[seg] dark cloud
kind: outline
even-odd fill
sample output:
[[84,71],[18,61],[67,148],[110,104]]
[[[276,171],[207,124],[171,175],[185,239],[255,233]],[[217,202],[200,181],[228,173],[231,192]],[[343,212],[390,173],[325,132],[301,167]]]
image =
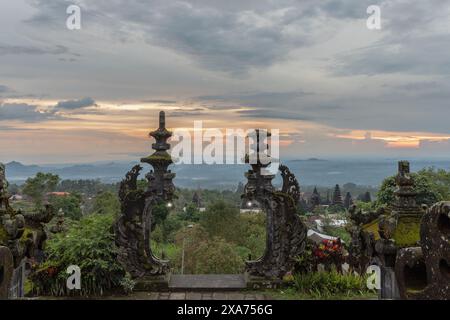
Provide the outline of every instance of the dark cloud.
[[60,118],[51,112],[40,111],[36,105],[31,105],[23,103],[2,103],[0,106],[0,121],[9,120],[18,120],[26,122],[37,122]]
[[276,107],[282,104],[290,103],[304,97],[313,94],[299,90],[297,91],[275,92],[248,92],[236,93],[217,95],[212,95],[196,97],[197,100],[202,101],[227,101],[238,102],[242,104],[247,106],[264,107]]
[[61,55],[71,53],[67,47],[61,45],[57,45],[53,47],[46,47],[46,48],[31,46],[27,46],[5,45],[0,45],[0,56],[9,55]]
[[443,35],[425,36],[409,39],[405,39],[401,42],[381,42],[377,45],[366,48],[347,54],[341,55],[337,57],[337,63],[333,68],[336,75],[369,75],[392,74],[396,73],[420,75],[450,75],[450,65],[448,62],[448,50],[447,46],[450,41],[450,35]]
[[[221,71],[241,76],[254,68],[264,68],[287,58],[288,52],[320,40],[320,30],[323,28],[316,23],[316,16],[340,11],[341,16],[350,6],[344,8],[334,5],[334,1],[327,1],[328,6],[316,6],[316,1],[307,0],[303,3],[293,0],[272,1],[268,0],[254,1],[245,4],[241,1],[208,1],[163,1],[116,0],[112,1],[98,1],[82,7],[84,25],[91,27],[96,24],[109,27],[111,35],[122,41],[128,35],[136,36],[136,30],[148,43],[169,49],[189,57],[200,65],[210,70]],[[54,27],[56,22],[62,20],[61,13],[70,2],[55,0],[37,0],[32,3],[39,12],[27,22],[40,27]]]
[[142,100],[143,103],[147,103],[162,104],[176,104],[177,102],[178,101],[172,100],[161,100],[163,99],[159,100],[157,99],[153,100],[152,99],[148,100]]
[[410,82],[397,85],[391,85],[385,84],[381,87],[397,89],[402,91],[411,92],[423,91],[434,90],[442,90],[446,88],[441,84],[436,81],[418,81],[416,82]]
[[169,112],[169,117],[178,117],[197,116],[204,116],[209,114],[209,112],[205,111],[206,110],[202,108],[198,108],[188,109],[179,108]]
[[237,110],[245,108],[243,106],[225,105],[206,105],[205,108],[209,110],[219,111],[224,110]]
[[407,2],[398,0],[384,1],[381,5],[382,30],[372,32],[379,32],[383,37],[372,45],[339,55],[330,67],[333,73],[338,76],[396,74],[411,75],[450,75],[450,66],[448,62],[448,55],[450,39],[447,24],[450,12],[449,2],[445,0],[436,0]]
[[[182,107],[191,108],[200,105],[205,111],[174,110],[172,116],[203,115],[208,111],[223,110],[239,111],[242,117],[309,120],[335,128],[400,131],[448,132],[448,102],[450,96],[448,52],[449,48],[448,18],[450,11],[450,2],[446,0],[413,1],[401,0],[374,1],[370,0],[276,0],[191,0],[183,1],[149,0],[109,0],[77,1],[86,5],[82,7],[83,27],[81,31],[68,33],[65,29],[65,8],[76,0],[30,0],[37,14],[27,22],[41,35],[33,39],[33,33],[26,34],[30,39],[65,44],[62,48],[26,46],[6,49],[13,70],[1,71],[28,80],[19,86],[31,92],[37,91],[32,81],[52,69],[45,81],[63,97],[70,87],[69,96],[91,96],[108,100],[133,101],[149,97],[164,98],[144,101],[149,103],[174,104],[190,100]],[[68,47],[76,49],[92,59],[62,66],[55,57],[50,65],[36,64],[42,58],[21,55],[63,54]],[[368,31],[365,26],[366,9],[371,4],[382,5],[382,31]],[[102,108],[81,111],[85,113],[104,112]],[[223,72],[241,77],[235,80],[225,76]],[[133,52],[117,41],[126,40]],[[167,54],[172,63],[160,57]],[[13,54],[15,50],[20,57],[15,60]],[[68,80],[73,73],[77,81]],[[45,39],[47,29],[51,37]],[[57,56],[67,61],[68,56]],[[49,92],[48,86],[41,91]]]
[[96,102],[91,98],[88,97],[77,100],[72,100],[62,101],[58,102],[56,106],[55,107],[56,110],[73,110],[80,109],[93,106],[97,106]]
[[10,88],[4,85],[0,85],[0,94],[10,92],[11,90]]
[[297,113],[288,112],[282,111],[262,109],[252,109],[248,110],[240,110],[235,112],[242,117],[253,118],[262,118],[277,119],[300,120],[307,121],[311,121],[316,120],[312,118],[307,116],[303,116]]

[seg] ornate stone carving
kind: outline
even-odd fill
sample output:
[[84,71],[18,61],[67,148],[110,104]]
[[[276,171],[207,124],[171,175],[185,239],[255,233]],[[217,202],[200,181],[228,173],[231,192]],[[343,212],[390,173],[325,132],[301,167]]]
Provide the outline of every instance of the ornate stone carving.
[[1,162],[0,165],[0,210],[5,210],[6,212],[9,208],[9,197],[7,192],[8,186],[8,184],[6,178],[6,174],[5,167]]
[[450,300],[450,202],[440,202],[428,209],[422,220],[420,231],[420,247],[411,247],[400,249],[397,256],[395,270],[401,297],[404,299],[434,299]]
[[137,164],[131,171],[127,173],[126,178],[121,182],[119,194],[121,205],[121,214],[116,223],[116,244],[119,250],[118,258],[121,263],[134,278],[142,278],[146,276],[153,276],[166,274],[169,268],[167,261],[160,260],[153,255],[150,245],[150,231],[152,215],[152,209],[158,202],[158,198],[156,194],[150,191],[145,192],[137,189],[137,178],[142,168]]
[[149,172],[146,177],[148,181],[148,190],[154,193],[162,200],[166,201],[171,200],[174,195],[175,188],[172,181],[176,174],[167,169],[173,163],[171,155],[166,151],[170,149],[170,145],[166,141],[172,136],[172,132],[168,131],[165,127],[165,114],[162,110],[159,115],[159,127],[157,130],[150,132],[150,136],[154,138],[156,142],[151,146],[155,151],[152,155],[141,159],[141,162],[150,164],[155,170]]
[[5,178],[5,173],[4,166],[0,164],[0,183],[3,187],[0,197],[4,206],[0,206],[0,245],[6,246],[11,250],[14,260],[14,266],[17,267],[24,258],[28,258],[33,259],[37,262],[42,262],[45,258],[43,253],[44,245],[47,235],[44,226],[54,217],[53,209],[50,205],[46,205],[45,208],[37,212],[27,213],[23,213],[20,211],[16,211],[9,205],[6,187],[8,185]]
[[156,151],[147,158],[140,159],[142,162],[151,164],[155,169],[146,175],[148,185],[146,190],[139,189],[137,183],[138,176],[143,168],[138,164],[127,173],[125,179],[120,183],[119,197],[121,204],[121,213],[115,224],[116,242],[119,251],[118,258],[133,278],[144,280],[165,275],[170,270],[168,261],[159,259],[153,254],[150,244],[150,235],[153,217],[151,212],[155,206],[173,199],[175,188],[172,181],[175,175],[166,169],[173,162],[167,151],[170,146],[166,141],[172,135],[165,127],[165,115],[161,110],[158,130],[152,132],[149,134],[157,140],[151,147]]
[[0,245],[0,300],[8,298],[9,289],[11,280],[13,274],[14,266],[13,261],[13,257],[9,248]]
[[[46,205],[45,208],[37,212],[28,213],[24,213],[14,210],[9,204],[8,200],[9,196],[6,189],[8,185],[5,176],[5,167],[0,164],[0,242],[0,246],[4,246],[2,250],[8,250],[12,257],[12,267],[17,268],[22,264],[27,262],[29,258],[35,262],[40,263],[45,260],[44,245],[47,238],[47,234],[45,228],[45,224],[49,222],[54,216],[53,209],[50,205]],[[0,269],[6,267],[2,264],[5,260],[0,261]]]
[[[296,214],[300,188],[296,179],[286,166],[280,166],[284,182],[282,191],[276,191],[271,183],[274,175],[262,173],[269,164],[262,165],[258,158],[257,164],[252,164],[252,169],[245,174],[248,180],[243,197],[252,200],[256,200],[267,215],[267,234],[266,249],[264,255],[256,261],[246,261],[246,272],[251,276],[262,277],[268,279],[281,279],[285,274],[293,269],[296,257],[304,251],[307,229]],[[257,144],[259,147],[259,131],[257,137]]]
[[298,203],[300,199],[300,187],[298,182],[294,174],[290,172],[289,168],[288,167],[284,165],[280,165],[279,170],[281,174],[283,180],[283,184],[281,192],[290,195],[294,201],[295,204],[299,204]]

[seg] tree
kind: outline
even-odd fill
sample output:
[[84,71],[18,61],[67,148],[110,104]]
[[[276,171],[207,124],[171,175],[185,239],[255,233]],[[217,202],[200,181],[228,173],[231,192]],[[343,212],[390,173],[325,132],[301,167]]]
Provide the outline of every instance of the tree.
[[186,221],[196,222],[199,221],[200,217],[200,213],[198,209],[196,204],[192,203],[186,205],[184,210],[181,214],[180,212],[180,218]]
[[216,236],[224,239],[230,242],[236,242],[241,235],[240,230],[241,224],[240,226],[239,212],[238,208],[222,201],[217,201],[206,210],[203,214],[200,219],[200,224],[208,233],[212,237]]
[[215,237],[212,240],[200,243],[198,247],[194,252],[195,262],[194,272],[197,274],[232,274],[241,273],[244,265],[244,261],[237,252],[239,250],[231,244],[226,242],[224,239]]
[[314,187],[314,189],[310,199],[310,205],[311,209],[313,209],[320,205],[321,201],[320,195],[317,189],[317,187]]
[[119,215],[120,209],[120,203],[117,195],[109,191],[101,192],[95,197],[94,203],[92,209],[92,213],[97,214],[109,214],[115,216]]
[[450,172],[443,169],[437,169],[433,167],[429,167],[431,168],[426,168],[419,171],[418,174],[428,178],[432,182],[434,190],[439,193],[443,200],[450,201]]
[[76,194],[69,194],[71,195],[59,196],[50,196],[49,201],[55,209],[55,211],[59,211],[61,209],[66,217],[76,220],[79,220],[82,216],[81,204],[82,200],[80,195]]
[[175,237],[175,233],[183,226],[183,222],[179,219],[177,215],[171,214],[169,214],[162,222],[161,219],[158,225],[158,223],[155,225],[160,226],[162,234],[162,240],[165,242],[169,241],[173,241]]
[[40,172],[33,178],[28,178],[25,183],[23,190],[23,193],[31,198],[36,207],[41,207],[43,203],[45,196],[50,192],[54,192],[60,180],[59,176],[49,173],[44,173]]
[[350,192],[347,192],[346,196],[344,200],[344,207],[347,209],[349,209],[352,204],[353,204],[353,200]]
[[358,196],[358,200],[363,202],[368,203],[372,201],[370,192],[368,191],[363,194],[361,194]]
[[18,194],[20,191],[20,187],[16,184],[9,184],[8,189],[8,193],[14,195]]
[[[414,191],[417,192],[416,202],[420,205],[421,204],[425,204],[430,206],[437,202],[442,200],[443,198],[442,194],[439,193],[438,188],[435,182],[424,172],[418,172],[416,173],[411,173],[410,175],[415,184]],[[384,180],[377,195],[377,206],[391,205],[395,202],[395,197],[394,193],[397,187],[395,182],[396,176],[391,176]]]
[[162,202],[155,206],[154,207],[152,213],[152,227],[151,225],[152,230],[154,229],[156,225],[163,225],[169,215],[169,207],[168,209],[166,202]]

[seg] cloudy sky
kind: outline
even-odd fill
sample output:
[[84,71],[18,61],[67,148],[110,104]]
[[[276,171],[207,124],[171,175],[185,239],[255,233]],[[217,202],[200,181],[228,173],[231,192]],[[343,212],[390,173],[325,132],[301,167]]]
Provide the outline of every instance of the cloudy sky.
[[[269,128],[281,130],[282,155],[286,157],[450,157],[450,2],[446,0],[415,1],[411,0],[303,0],[190,0],[186,1],[100,0],[1,0],[0,8],[0,161],[18,160],[27,163],[69,163],[109,160],[132,160],[139,154],[149,152],[148,131],[156,125],[158,110],[167,110],[169,128],[192,128],[194,120],[203,120],[206,128]],[[81,30],[66,29],[67,7],[73,4],[81,6]],[[380,5],[382,30],[368,30],[366,25],[368,5]]]

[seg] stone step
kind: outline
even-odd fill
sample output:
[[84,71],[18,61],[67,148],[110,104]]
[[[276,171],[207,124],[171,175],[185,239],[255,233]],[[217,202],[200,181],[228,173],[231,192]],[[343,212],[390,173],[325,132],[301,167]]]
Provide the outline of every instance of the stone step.
[[169,283],[169,290],[174,291],[214,291],[221,290],[219,291],[239,290],[246,289],[246,283],[244,275],[240,274],[213,274],[211,275],[171,275]]

